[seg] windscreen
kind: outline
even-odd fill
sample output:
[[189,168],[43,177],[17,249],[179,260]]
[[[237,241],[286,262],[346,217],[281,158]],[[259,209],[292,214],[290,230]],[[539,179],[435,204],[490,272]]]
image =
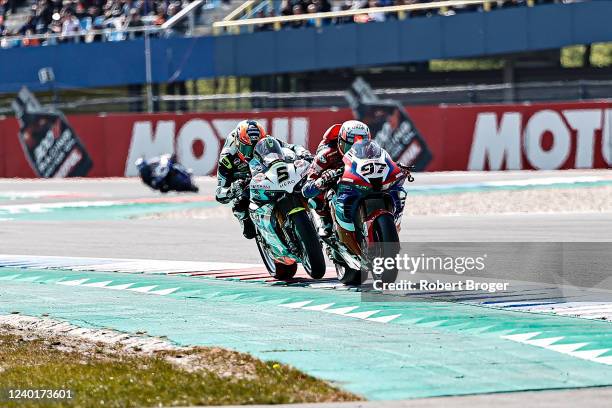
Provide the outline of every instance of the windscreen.
[[380,157],[382,150],[380,146],[375,142],[371,140],[364,140],[358,142],[353,145],[352,149],[356,158],[363,159],[367,159]]
[[266,137],[258,142],[255,149],[254,157],[258,159],[263,166],[267,168],[272,164],[278,161],[284,161],[284,155],[280,143],[275,139],[271,137]]

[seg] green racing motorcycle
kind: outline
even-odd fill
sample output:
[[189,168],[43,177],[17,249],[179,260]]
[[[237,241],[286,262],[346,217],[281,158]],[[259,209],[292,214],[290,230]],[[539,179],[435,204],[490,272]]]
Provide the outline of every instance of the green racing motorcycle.
[[252,177],[249,182],[250,196],[249,212],[257,230],[256,243],[265,266],[272,277],[281,280],[291,279],[296,274],[298,263],[301,263],[308,274],[314,279],[320,279],[325,275],[326,267],[322,247],[312,220],[309,208],[301,193],[301,188],[305,181],[310,164],[307,160],[298,159],[290,149],[283,148],[276,139],[269,137],[259,141],[255,147],[253,157],[250,163]]

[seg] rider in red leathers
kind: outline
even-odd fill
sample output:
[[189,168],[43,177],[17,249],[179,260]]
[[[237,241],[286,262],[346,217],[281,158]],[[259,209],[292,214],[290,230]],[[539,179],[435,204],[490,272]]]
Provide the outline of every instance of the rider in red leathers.
[[[329,189],[337,181],[337,171],[344,167],[343,157],[357,141],[372,139],[368,125],[356,120],[350,120],[340,124],[334,124],[326,131],[317,149],[314,160],[311,166],[308,180],[302,189],[302,193],[310,202],[321,219],[321,227],[318,234],[323,238],[332,235],[332,221],[328,204],[325,195]],[[412,182],[408,166],[398,163],[402,170],[408,174],[408,180]]]
[[322,224],[319,233],[322,237],[329,236],[332,231],[332,222],[328,205],[325,199],[325,193],[336,178],[335,175],[336,171],[344,166],[343,159],[344,154],[349,151],[352,146],[356,141],[370,139],[370,132],[368,126],[359,121],[352,120],[339,124],[335,124],[327,129],[317,149],[314,160],[311,166],[308,180],[301,191],[305,198],[311,199],[315,209],[320,218]]

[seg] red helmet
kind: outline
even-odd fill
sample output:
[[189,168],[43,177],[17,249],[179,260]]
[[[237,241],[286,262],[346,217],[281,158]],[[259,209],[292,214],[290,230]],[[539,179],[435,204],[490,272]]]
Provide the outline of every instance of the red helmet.
[[338,149],[341,155],[343,155],[348,152],[355,142],[362,140],[371,140],[371,135],[368,126],[362,122],[355,120],[344,121],[339,132],[338,141]]
[[239,153],[247,160],[252,158],[254,148],[258,141],[265,137],[266,137],[266,132],[263,126],[255,120],[246,120],[239,123],[236,129],[237,143]]
[[327,129],[323,136],[322,142],[320,143],[327,145],[327,144],[331,144],[333,142],[337,142],[338,137],[342,124],[334,124]]

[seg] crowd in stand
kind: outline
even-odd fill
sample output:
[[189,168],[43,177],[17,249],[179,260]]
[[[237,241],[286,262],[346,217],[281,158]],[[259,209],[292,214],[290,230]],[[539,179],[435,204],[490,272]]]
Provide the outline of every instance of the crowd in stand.
[[[180,0],[35,0],[31,2],[28,16],[25,23],[11,32],[6,25],[6,19],[15,14],[17,0],[0,0],[0,38],[0,46],[4,47],[25,46],[38,46],[44,41],[51,43],[57,42],[94,41],[101,40],[100,34],[92,34],[93,30],[137,28],[145,25],[160,26],[169,19],[180,11],[183,6]],[[118,32],[110,35],[106,40],[122,40],[126,37],[126,32]],[[43,34],[58,34],[59,38],[46,39],[36,37]],[[134,31],[130,36],[135,37],[142,36],[142,32],[135,30],[127,30]],[[27,36],[21,40],[7,39],[11,36]],[[78,36],[74,34],[83,34]]]
[[[322,12],[364,9],[364,13],[355,15],[331,19],[322,19],[320,24],[335,24],[380,22],[390,19],[397,18],[397,13],[387,13],[379,12],[367,13],[368,8],[429,3],[438,0],[346,0],[342,1],[324,0],[281,0],[279,11],[273,10],[268,11],[260,10],[257,17],[285,16],[311,14]],[[480,4],[447,8],[412,11],[406,14],[411,17],[418,16],[426,16],[436,14],[451,15],[467,11],[484,11],[484,6]],[[528,0],[492,0],[489,5],[490,9],[523,6],[528,5]],[[313,18],[285,23],[282,28],[292,28],[311,27],[317,25],[317,21]],[[560,3],[571,3],[585,0],[534,0],[533,4]],[[255,31],[266,31],[274,29],[271,24],[261,24],[255,27]]]
[[[125,29],[142,27],[146,25],[159,26],[178,13],[189,0],[26,0],[30,5],[30,11],[25,23],[11,31],[7,28],[6,19],[15,14],[17,8],[24,0],[0,0],[0,47],[5,48],[9,47],[46,45],[59,42],[94,41],[102,41],[101,34],[93,34],[92,31],[106,29],[116,29],[112,32],[107,33],[105,40],[113,41],[142,36],[142,31],[133,30],[127,35]],[[283,28],[298,28],[315,26],[319,24],[335,24],[379,22],[398,17],[397,13],[372,12],[368,13],[367,8],[426,3],[434,0],[280,0],[279,4],[275,1],[270,4],[280,5],[267,11],[262,8],[255,17],[305,15],[323,12],[363,9],[365,13],[318,21],[313,18],[289,22],[282,24]],[[412,11],[407,14],[411,17],[438,14],[450,15],[466,11],[476,11],[483,10],[483,5],[466,6]],[[525,6],[530,0],[493,0],[488,4],[492,8]],[[582,0],[533,0],[533,4],[554,3],[569,3]],[[274,29],[273,24],[261,24],[255,27],[255,31],[265,31]],[[49,38],[40,38],[36,36],[46,34],[57,34]],[[24,36],[17,40],[14,36]],[[226,4],[230,0],[221,0]]]

